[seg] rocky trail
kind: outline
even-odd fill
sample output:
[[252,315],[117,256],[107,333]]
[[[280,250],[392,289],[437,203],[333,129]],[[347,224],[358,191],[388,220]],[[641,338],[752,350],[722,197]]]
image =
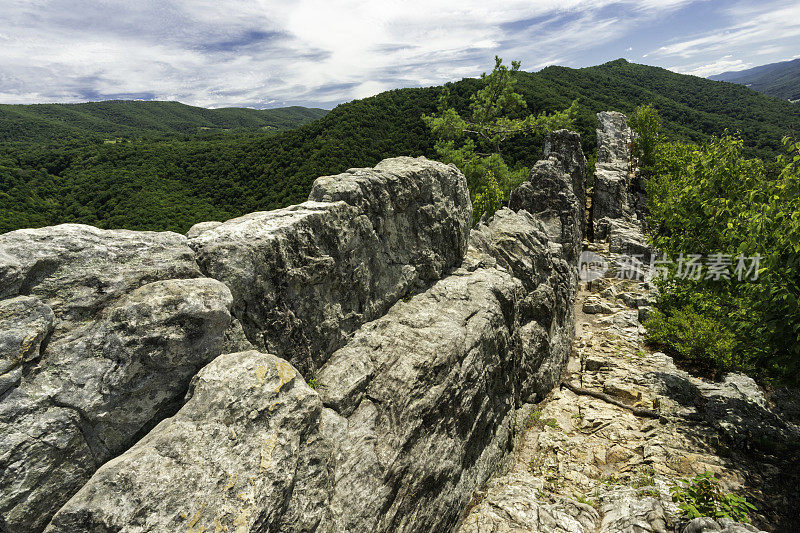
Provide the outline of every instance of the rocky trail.
[[[186,234],[104,230],[76,223],[0,234],[0,533],[291,532],[652,532],[753,531],[753,527],[709,521],[684,527],[668,491],[677,479],[708,471],[718,473],[724,490],[745,494],[760,510],[751,518],[762,530],[797,531],[799,400],[783,389],[766,394],[749,378],[731,373],[720,384],[702,381],[677,368],[671,359],[644,346],[641,320],[651,311],[657,295],[649,281],[615,278],[617,272],[644,273],[642,262],[625,266],[625,253],[649,257],[640,185],[631,171],[630,132],[621,113],[599,113],[597,164],[591,206],[587,213],[586,164],[579,134],[565,130],[550,133],[528,180],[511,192],[509,205],[474,226],[466,178],[456,167],[420,158],[400,157],[316,180],[306,203],[224,221],[199,223]],[[608,268],[588,285],[579,281],[583,249]]]
[[[698,379],[677,368],[671,358],[644,345],[642,319],[656,295],[651,283],[617,278],[613,269],[608,276],[582,284],[576,301],[576,341],[560,386],[538,404],[528,406],[528,415],[519,422],[521,435],[506,474],[494,478],[476,496],[460,532],[645,532],[760,531],[752,525],[737,524],[727,520],[698,519],[687,526],[669,491],[680,480],[711,471],[720,479],[723,490],[744,495],[760,509],[752,518],[760,527],[776,531],[799,531],[800,526],[790,510],[797,508],[800,482],[796,460],[797,421],[786,408],[793,403],[779,393],[768,399],[752,379],[740,374],[729,374],[721,384]],[[590,250],[607,258],[613,264],[616,254],[609,254],[607,245],[589,245]]]

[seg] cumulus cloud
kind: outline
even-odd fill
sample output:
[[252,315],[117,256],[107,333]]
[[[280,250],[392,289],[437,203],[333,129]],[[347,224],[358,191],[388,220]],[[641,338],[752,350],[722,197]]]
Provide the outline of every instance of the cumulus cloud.
[[685,66],[681,69],[683,73],[703,77],[724,72],[744,70],[750,68],[755,65],[729,55],[709,63],[703,63],[694,65],[687,68]]
[[[552,64],[580,64],[583,53],[626,36],[643,24],[702,0],[509,0],[491,5],[482,0],[393,0],[382,2],[357,0],[140,0],[135,2],[79,0],[4,0],[4,16],[0,23],[0,103],[69,102],[111,98],[171,99],[202,106],[247,105],[267,107],[294,104],[327,106],[402,86],[425,86],[476,75],[490,67],[494,55],[523,60],[523,67],[532,70]],[[664,56],[679,55],[699,46],[711,46],[710,36],[696,43],[673,43],[658,51]]]
[[723,10],[724,22],[716,29],[688,39],[678,40],[662,46],[647,54],[652,58],[673,62],[670,68],[679,72],[703,76],[722,72],[728,70],[740,70],[754,66],[748,61],[744,61],[743,57],[763,56],[784,57],[794,51],[800,35],[800,5],[795,0],[787,1],[782,0],[748,3],[732,3]]

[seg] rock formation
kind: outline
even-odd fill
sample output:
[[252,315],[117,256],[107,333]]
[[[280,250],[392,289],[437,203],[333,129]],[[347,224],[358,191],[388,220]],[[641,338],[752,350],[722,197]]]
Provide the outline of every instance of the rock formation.
[[650,258],[651,251],[644,238],[643,233],[646,228],[644,216],[646,204],[641,185],[632,168],[631,144],[634,136],[627,124],[627,118],[620,112],[602,112],[597,115],[598,119],[597,140],[598,144],[596,168],[592,199],[592,219],[594,239],[599,242],[609,242],[610,252],[638,256],[645,261]]
[[[599,114],[598,179],[595,190],[594,216],[595,242],[584,243],[586,253],[608,269],[581,287],[576,304],[576,338],[560,386],[542,400],[520,408],[520,436],[511,462],[478,490],[457,532],[462,533],[508,533],[522,531],[548,533],[629,532],[680,533],[762,531],[754,526],[723,518],[684,519],[669,490],[684,479],[708,471],[718,476],[723,490],[745,495],[759,509],[749,517],[771,531],[796,531],[800,525],[794,511],[800,502],[797,491],[800,475],[796,460],[800,435],[797,393],[784,388],[766,395],[749,376],[731,373],[718,383],[701,380],[676,367],[671,358],[645,345],[642,323],[657,300],[656,286],[645,279],[624,279],[621,254],[649,255],[635,201],[636,187],[630,184],[630,134],[620,113]],[[531,178],[545,185],[549,179],[536,174],[557,164],[545,151],[546,159],[536,165]],[[512,204],[537,197],[527,183],[513,193]],[[549,217],[551,234],[559,234],[557,217]],[[647,266],[639,263],[634,274],[647,274]]]
[[192,375],[223,352],[225,330],[230,326],[231,293],[223,283],[202,278],[186,239],[178,234],[99,230],[78,224],[31,230],[22,230],[0,235],[0,282],[3,360],[0,411],[0,508],[5,529],[17,532],[40,531],[58,507],[76,492],[100,465],[127,449],[146,431],[179,406]]
[[392,304],[416,288],[435,280],[460,263],[466,251],[471,205],[463,176],[453,167],[424,160],[397,158],[383,161],[373,169],[356,169],[340,175],[316,179],[307,203],[273,211],[252,213],[198,233],[190,242],[203,273],[226,284],[234,295],[233,314],[240,320],[249,341],[258,348],[287,359],[307,376],[320,368],[330,354],[344,343],[347,337],[363,323],[383,315]]
[[502,211],[470,233],[471,209],[464,176],[455,168],[423,159],[398,158],[317,180],[306,204],[193,227],[187,235],[105,230],[75,224],[0,234],[0,531],[28,532],[131,531],[399,531],[446,530],[456,525],[474,490],[503,464],[513,446],[521,406],[549,392],[559,377],[572,341],[585,162],[577,135],[557,131],[548,139],[547,162],[525,186],[530,203]]
[[[786,457],[795,457],[800,419],[791,391],[777,390],[769,400],[750,378],[732,373],[721,383],[707,383],[678,370],[668,356],[642,349],[640,320],[651,311],[656,295],[650,282],[602,277],[591,282],[578,301],[578,263],[585,237],[585,163],[578,134],[560,130],[547,136],[543,156],[504,208],[474,227],[465,178],[456,168],[420,158],[397,158],[315,181],[307,203],[225,221],[198,223],[186,234],[117,231],[73,224],[0,234],[0,532],[143,532],[184,531],[288,532],[417,531],[506,532],[665,531],[755,531],[725,519],[700,519],[682,525],[667,490],[672,479],[708,469],[722,474],[726,488],[757,480],[764,492],[751,496],[764,511],[758,520],[772,522],[775,509],[794,506],[785,486],[796,486],[796,468],[771,456],[776,445]],[[630,166],[630,132],[621,113],[601,113],[592,228],[600,243],[588,245],[614,272],[621,268],[619,253],[650,255],[643,236],[642,203]],[[568,384],[554,390],[566,368]],[[574,345],[576,316],[581,327]]]

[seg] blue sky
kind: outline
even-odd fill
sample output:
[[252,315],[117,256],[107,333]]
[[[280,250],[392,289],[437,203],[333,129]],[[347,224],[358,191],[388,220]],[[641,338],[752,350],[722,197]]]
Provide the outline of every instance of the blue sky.
[[119,2],[111,0],[0,0],[0,103],[76,102],[114,98],[174,100],[207,107],[236,106],[269,107],[296,105],[327,107],[394,88],[432,85],[478,75],[492,66],[494,55],[522,61],[523,70],[537,70],[553,64],[575,67],[589,66],[620,58],[702,76],[800,57],[800,3],[795,0],[538,0],[489,2],[469,0],[143,0]]

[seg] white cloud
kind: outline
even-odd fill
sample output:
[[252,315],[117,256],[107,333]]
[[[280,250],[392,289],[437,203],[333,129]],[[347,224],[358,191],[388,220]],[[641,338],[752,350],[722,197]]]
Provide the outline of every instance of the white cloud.
[[752,64],[745,62],[730,55],[728,55],[710,63],[695,64],[688,67],[683,67],[679,68],[675,67],[671,69],[683,73],[703,77],[724,72],[744,70],[753,66]]
[[332,104],[399,86],[428,85],[475,75],[491,67],[492,57],[497,53],[508,59],[522,59],[524,69],[538,69],[550,64],[574,62],[584,51],[623,37],[644,23],[699,0],[508,0],[496,5],[480,0],[389,0],[381,2],[358,0],[140,0],[136,2],[98,2],[87,0],[4,0],[4,17],[0,22],[0,102],[75,101],[119,95],[146,95],[204,106],[306,103]]
[[718,29],[686,40],[680,40],[665,45],[647,54],[659,60],[678,62],[672,67],[675,71],[703,76],[729,70],[741,70],[752,65],[740,58],[758,55],[780,58],[785,51],[796,47],[800,33],[800,5],[796,1],[774,0],[747,4],[741,3],[732,3],[725,12],[727,19]]

